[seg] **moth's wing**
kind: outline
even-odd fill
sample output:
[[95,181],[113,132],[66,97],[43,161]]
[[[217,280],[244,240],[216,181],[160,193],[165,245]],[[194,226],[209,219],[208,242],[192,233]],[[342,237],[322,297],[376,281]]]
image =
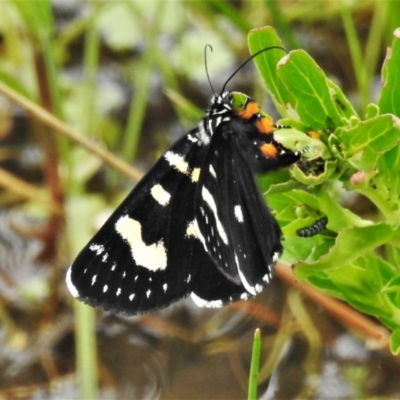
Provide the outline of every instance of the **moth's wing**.
[[224,274],[221,271],[205,250],[203,244],[198,240],[194,245],[194,255],[193,259],[194,265],[194,270],[197,271],[195,279],[193,280],[191,296],[193,300],[199,307],[218,308],[233,301],[246,300],[250,297],[243,285],[239,282],[235,283]]
[[282,250],[280,228],[267,207],[256,185],[248,157],[252,152],[247,151],[247,147],[253,144],[230,131],[229,134],[218,134],[212,141],[202,167],[202,172],[197,188],[195,206],[196,219],[204,246],[223,274],[234,283],[245,288],[249,296],[253,296],[262,290],[270,280],[272,276],[273,267]]
[[216,267],[203,249],[199,246],[196,232],[193,228],[195,191],[200,167],[204,157],[204,148],[198,144],[193,130],[172,146],[157,162],[147,175],[141,180],[93,238],[79,254],[71,266],[67,274],[67,284],[72,295],[88,304],[119,313],[130,315],[164,307],[186,296],[190,293],[197,266],[202,263],[207,264],[209,270]]

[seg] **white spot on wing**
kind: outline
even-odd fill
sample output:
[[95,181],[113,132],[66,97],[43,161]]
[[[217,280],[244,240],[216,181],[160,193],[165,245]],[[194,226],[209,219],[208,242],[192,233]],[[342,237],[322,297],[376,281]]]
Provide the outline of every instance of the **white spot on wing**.
[[202,307],[213,308],[220,308],[223,306],[223,302],[221,300],[217,300],[209,301],[202,299],[192,292],[191,295],[191,297],[195,304],[199,307],[204,308]]
[[280,253],[278,252],[275,252],[273,255],[272,260],[275,264],[279,259],[280,257]]
[[106,253],[103,255],[102,262],[106,262],[108,258],[109,254],[107,253]]
[[137,265],[148,269],[152,271],[161,270],[165,269],[167,266],[167,252],[162,240],[155,244],[147,245],[142,241],[142,227],[139,222],[125,215],[119,219],[115,225],[116,230],[129,246],[131,251],[132,256]]
[[97,275],[94,275],[92,278],[91,286],[92,285],[94,285],[95,281],[96,283]]
[[121,293],[121,288],[118,288],[116,294],[116,296],[119,296]]
[[214,177],[216,180],[217,176],[216,173],[212,165],[210,163],[209,170],[209,171],[212,177]]
[[189,134],[187,136],[188,140],[192,142],[193,143],[197,143],[198,141],[198,139],[194,137]]
[[91,250],[94,252],[96,252],[96,255],[99,255],[105,250],[103,245],[93,244],[91,244],[89,248]]
[[73,297],[78,298],[79,298],[79,293],[77,289],[73,283],[72,284],[71,275],[71,267],[70,267],[67,272],[66,277],[66,284],[69,291]]
[[163,283],[163,288],[164,292],[166,292],[168,287],[167,283],[165,283],[164,285]]
[[264,286],[260,284],[256,284],[255,287],[256,292],[259,293],[263,290]]
[[242,295],[241,293],[240,299],[243,300],[248,300],[249,298],[249,297],[247,293],[243,293]]
[[186,232],[186,237],[193,237],[197,239],[199,239],[199,233],[198,226],[195,220],[194,220],[187,225]]
[[131,294],[129,297],[129,300],[132,301],[135,296],[135,294]]
[[103,289],[103,293],[107,292],[108,288],[108,285],[104,285]]
[[201,120],[198,125],[198,131],[197,135],[202,145],[208,145],[210,142],[210,137],[207,133],[204,127],[204,120]]
[[197,220],[194,220],[193,222],[194,228],[197,232],[197,237],[201,242],[203,245],[206,252],[208,252],[205,239],[201,233],[199,228]]
[[164,155],[165,158],[170,165],[180,172],[184,174],[189,174],[189,165],[181,155],[174,153],[171,151],[167,151]]
[[156,184],[151,188],[150,192],[153,198],[162,206],[167,206],[171,198],[171,196],[160,184]]
[[242,209],[240,205],[236,205],[234,206],[234,210],[235,216],[236,218],[239,223],[243,223],[244,219]]
[[151,294],[151,290],[148,290],[146,293],[147,298],[149,298],[150,294]]
[[224,228],[220,220],[219,220],[217,208],[214,198],[204,185],[202,191],[202,196],[203,200],[207,203],[214,215],[216,222],[218,232],[223,241],[227,246],[228,243],[228,239]]
[[254,287],[249,284],[246,279],[241,270],[238,259],[236,253],[235,254],[235,260],[237,267],[237,268],[241,282],[247,291],[254,296],[257,294],[257,293]]
[[191,174],[191,179],[193,183],[198,182],[200,175],[200,168],[194,168]]

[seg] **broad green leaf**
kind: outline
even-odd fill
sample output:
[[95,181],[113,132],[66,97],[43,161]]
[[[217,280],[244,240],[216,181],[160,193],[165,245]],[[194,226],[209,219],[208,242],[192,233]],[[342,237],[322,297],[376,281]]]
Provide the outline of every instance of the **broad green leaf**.
[[384,64],[382,75],[382,88],[380,97],[378,103],[382,114],[388,113],[392,113],[400,118],[400,103],[399,99],[400,95],[400,67],[399,69],[400,61],[400,28],[397,28],[394,33],[394,37],[392,46],[388,51]]
[[[263,79],[280,114],[284,117],[288,117],[289,116],[284,105],[289,102],[291,104],[294,100],[286,86],[276,74],[277,64],[285,55],[284,51],[278,49],[274,49],[265,52],[254,58],[254,61],[260,74]],[[248,36],[248,42],[251,55],[265,48],[272,46],[283,46],[282,42],[272,27],[266,27],[259,29],[251,30]]]
[[[283,241],[284,251],[280,260],[285,263],[290,264],[297,264],[301,260],[305,260],[310,263],[318,260],[322,255],[327,253],[334,244],[333,238],[326,237],[322,234],[307,238],[297,236],[290,232],[290,230],[296,227],[290,224],[282,229],[284,233],[285,240]],[[292,223],[297,225],[297,229],[303,228],[310,225],[310,223],[297,224],[296,221]]]
[[352,117],[358,117],[358,116],[352,105],[343,93],[341,89],[333,82],[327,78],[327,84],[330,91],[331,97],[335,104],[338,112],[342,117],[348,119]]
[[394,233],[391,227],[385,224],[378,224],[364,227],[356,227],[346,228],[340,231],[336,239],[335,246],[330,249],[329,253],[320,258],[318,261],[308,264],[301,264],[296,267],[295,272],[296,276],[301,280],[306,278],[313,274],[322,271],[327,271],[339,268],[348,265],[360,257],[391,240]]
[[369,170],[373,169],[382,154],[400,143],[400,119],[390,114],[386,114],[364,121],[357,123],[355,126],[338,128],[335,133],[341,143],[343,155],[352,166],[358,169]]
[[331,129],[341,124],[341,117],[337,109],[337,105],[332,101],[330,90],[327,83],[327,79],[324,73],[310,56],[302,50],[295,50],[278,63],[277,74],[289,89],[295,101],[290,104],[298,116],[300,121],[313,129]]
[[327,181],[318,191],[318,202],[319,200],[318,208],[322,214],[328,217],[330,230],[337,232],[344,228],[350,228],[354,226],[361,227],[370,226],[372,222],[364,219],[349,210],[344,208],[340,205],[339,200],[341,193],[339,189],[333,184]]

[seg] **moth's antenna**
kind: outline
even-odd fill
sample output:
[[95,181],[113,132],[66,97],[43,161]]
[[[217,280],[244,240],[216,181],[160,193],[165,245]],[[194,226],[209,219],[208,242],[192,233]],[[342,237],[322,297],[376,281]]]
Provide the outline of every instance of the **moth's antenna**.
[[266,51],[274,49],[278,49],[283,50],[287,55],[288,51],[287,50],[280,46],[269,46],[255,53],[239,66],[231,75],[227,80],[224,85],[221,91],[221,95],[224,92],[226,87],[229,82],[247,63],[260,54]]
[[210,49],[211,52],[213,52],[213,49],[211,45],[209,44],[207,44],[204,49],[204,53],[205,67],[206,75],[210,86],[213,93],[214,94],[216,93],[211,82],[208,70],[207,55],[207,49]]

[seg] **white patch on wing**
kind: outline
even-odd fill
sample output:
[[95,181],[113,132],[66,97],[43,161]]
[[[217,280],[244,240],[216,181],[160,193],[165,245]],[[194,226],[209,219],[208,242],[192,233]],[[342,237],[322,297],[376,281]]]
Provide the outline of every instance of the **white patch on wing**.
[[79,298],[79,293],[77,289],[73,283],[72,284],[71,275],[71,267],[70,267],[67,272],[66,277],[66,284],[69,291],[73,297],[78,298]]
[[216,204],[214,198],[205,186],[203,186],[202,189],[202,197],[205,202],[206,202],[213,213],[215,218],[218,232],[223,241],[227,246],[228,244],[228,238],[224,228],[219,218]]
[[188,140],[192,142],[193,143],[197,143],[198,141],[198,139],[189,134],[187,136]]
[[193,237],[200,240],[198,226],[196,220],[189,222],[186,229],[186,237]]
[[119,219],[115,225],[115,229],[126,242],[129,245],[133,259],[137,265],[146,268],[151,271],[162,270],[167,267],[167,252],[162,240],[156,243],[148,245],[142,241],[142,227],[139,222],[125,215]]
[[242,209],[240,205],[235,205],[234,208],[234,213],[236,218],[239,223],[243,223],[244,221],[244,219]]
[[171,198],[171,196],[160,184],[156,184],[151,188],[150,192],[153,198],[162,206],[167,206]]
[[235,254],[235,260],[237,267],[237,268],[241,282],[247,291],[254,296],[257,294],[257,293],[254,287],[251,286],[247,281],[241,270],[238,259],[236,253]]
[[191,179],[193,183],[198,182],[200,175],[200,170],[201,172],[200,168],[194,168],[191,174]]
[[164,155],[164,157],[169,164],[175,169],[185,175],[189,176],[192,181],[192,182],[196,183],[199,179],[200,173],[200,168],[195,168],[192,170],[187,162],[186,162],[184,157],[171,151],[167,151]]
[[223,306],[223,302],[221,300],[217,300],[209,301],[202,299],[199,297],[193,292],[191,293],[191,297],[194,302],[198,307],[203,308],[203,307],[210,308],[220,308]]
[[212,165],[210,163],[209,170],[209,171],[212,177],[214,177],[216,180],[217,176],[216,173]]
[[180,172],[186,175],[190,174],[189,173],[189,166],[187,162],[185,161],[184,157],[171,151],[167,151],[164,155],[165,158],[170,165]]
[[264,282],[269,283],[271,278],[271,274],[269,273],[267,273],[262,279]]
[[94,252],[96,252],[96,255],[100,255],[105,249],[103,245],[93,244],[91,244],[89,248],[91,250]]
[[260,284],[256,284],[255,287],[256,292],[259,293],[264,289],[264,286]]
[[164,292],[166,292],[168,287],[167,283],[165,283],[164,285],[163,283],[163,288]]
[[206,252],[208,252],[205,239],[200,231],[197,220],[194,220],[193,222],[194,228],[197,232],[197,238],[200,240],[203,245]]
[[198,125],[198,131],[197,135],[200,141],[200,144],[205,146],[209,144],[210,142],[210,137],[207,133],[204,127],[204,120],[201,120]]

